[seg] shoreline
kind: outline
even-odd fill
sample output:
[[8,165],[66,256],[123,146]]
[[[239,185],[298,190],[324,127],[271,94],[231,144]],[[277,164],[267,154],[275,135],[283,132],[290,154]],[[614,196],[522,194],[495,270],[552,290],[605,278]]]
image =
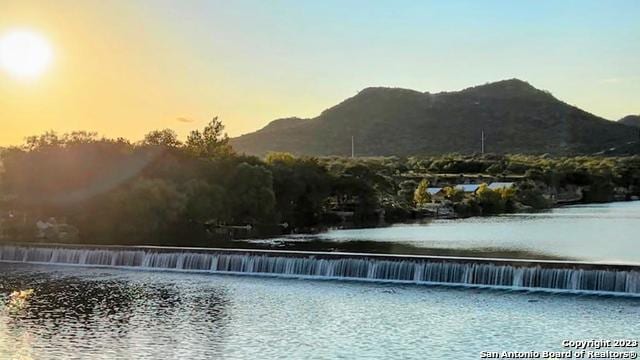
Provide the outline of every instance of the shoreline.
[[[576,254],[560,254],[532,248],[498,244],[494,246],[485,242],[478,243],[472,242],[462,248],[448,246],[426,236],[424,246],[417,243],[398,240],[392,237],[387,240],[375,236],[376,229],[394,232],[381,229],[397,226],[428,226],[429,222],[437,221],[441,223],[444,219],[427,219],[426,224],[420,220],[409,222],[398,222],[375,227],[334,227],[321,231],[281,235],[268,237],[256,237],[233,239],[212,239],[204,242],[194,241],[187,242],[178,240],[160,244],[148,241],[106,242],[93,242],[93,244],[82,244],[77,242],[51,241],[33,239],[33,241],[7,241],[3,243],[29,246],[48,245],[53,244],[64,246],[93,246],[124,247],[167,246],[173,248],[195,247],[202,248],[222,248],[227,249],[242,248],[248,251],[257,250],[335,252],[424,256],[441,256],[491,258],[501,258],[535,260],[568,261],[605,261],[606,259],[584,257]],[[322,234],[333,231],[346,231],[359,229],[365,231],[369,230],[374,232],[371,238],[358,236],[352,238],[346,234],[336,239]],[[618,202],[565,205],[556,208],[564,208],[600,205],[606,206],[623,202]],[[533,214],[547,213],[551,214],[555,209],[527,212]],[[610,261],[624,264],[634,262],[620,260],[613,256]],[[509,217],[509,213],[484,217],[489,218]],[[455,219],[447,221],[465,221],[462,219]],[[624,203],[633,203],[628,200]]]
[[[456,215],[452,217],[425,217],[413,219],[410,221],[403,221],[387,222],[383,223],[378,226],[369,226],[372,224],[368,224],[361,226],[339,226],[335,227],[329,226],[320,231],[300,232],[293,233],[285,235],[314,235],[333,230],[369,229],[391,227],[395,225],[400,225],[404,224],[411,225],[420,223],[424,221],[443,220],[458,220],[474,218],[485,218],[498,217],[513,214],[541,213],[550,212],[556,209],[585,205],[608,204],[635,202],[640,200],[613,200],[615,201],[599,202],[579,202],[556,204],[548,208],[542,209],[525,209],[517,211],[476,215],[462,216]],[[264,239],[274,238],[271,236],[269,237],[264,237]]]

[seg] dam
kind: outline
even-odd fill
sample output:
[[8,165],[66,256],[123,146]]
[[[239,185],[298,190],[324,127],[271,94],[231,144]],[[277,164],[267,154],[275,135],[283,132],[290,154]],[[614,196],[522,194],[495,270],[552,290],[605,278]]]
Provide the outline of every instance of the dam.
[[0,262],[123,268],[128,269],[197,272],[204,273],[363,281],[497,288],[502,289],[640,296],[640,267],[632,265],[561,261],[401,255],[266,250],[152,247],[46,245],[2,245],[0,249]]

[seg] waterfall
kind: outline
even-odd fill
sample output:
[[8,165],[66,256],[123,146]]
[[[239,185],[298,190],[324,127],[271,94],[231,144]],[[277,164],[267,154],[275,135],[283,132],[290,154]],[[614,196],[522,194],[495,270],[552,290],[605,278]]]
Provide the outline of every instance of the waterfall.
[[113,267],[240,274],[267,275],[293,277],[361,280],[426,284],[464,285],[470,286],[617,294],[640,295],[640,267],[627,265],[610,265],[574,262],[492,259],[444,257],[334,253],[261,250],[208,249],[194,248],[54,246],[0,245],[0,261],[49,264]]

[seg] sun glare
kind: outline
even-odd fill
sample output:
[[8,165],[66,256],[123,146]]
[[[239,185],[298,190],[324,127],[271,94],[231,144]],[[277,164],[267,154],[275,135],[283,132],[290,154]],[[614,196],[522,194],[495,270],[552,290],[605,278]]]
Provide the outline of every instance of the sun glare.
[[24,78],[31,79],[40,76],[49,66],[53,57],[52,47],[46,39],[37,33],[26,30],[13,30],[0,36],[0,68],[12,76],[19,78]]

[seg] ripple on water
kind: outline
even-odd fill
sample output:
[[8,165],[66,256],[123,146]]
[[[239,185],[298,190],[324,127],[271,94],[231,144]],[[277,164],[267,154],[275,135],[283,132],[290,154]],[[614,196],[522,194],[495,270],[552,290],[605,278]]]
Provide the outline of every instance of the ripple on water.
[[11,290],[32,288],[36,291],[25,308],[12,312],[3,311],[0,317],[0,358],[18,357],[39,359],[82,358],[100,359],[121,358],[155,359],[174,358],[395,358],[478,359],[480,351],[521,350],[563,350],[559,343],[564,339],[609,338],[639,338],[640,301],[632,299],[417,286],[406,286],[325,281],[308,281],[227,276],[13,265],[0,264],[0,303],[4,304]]

